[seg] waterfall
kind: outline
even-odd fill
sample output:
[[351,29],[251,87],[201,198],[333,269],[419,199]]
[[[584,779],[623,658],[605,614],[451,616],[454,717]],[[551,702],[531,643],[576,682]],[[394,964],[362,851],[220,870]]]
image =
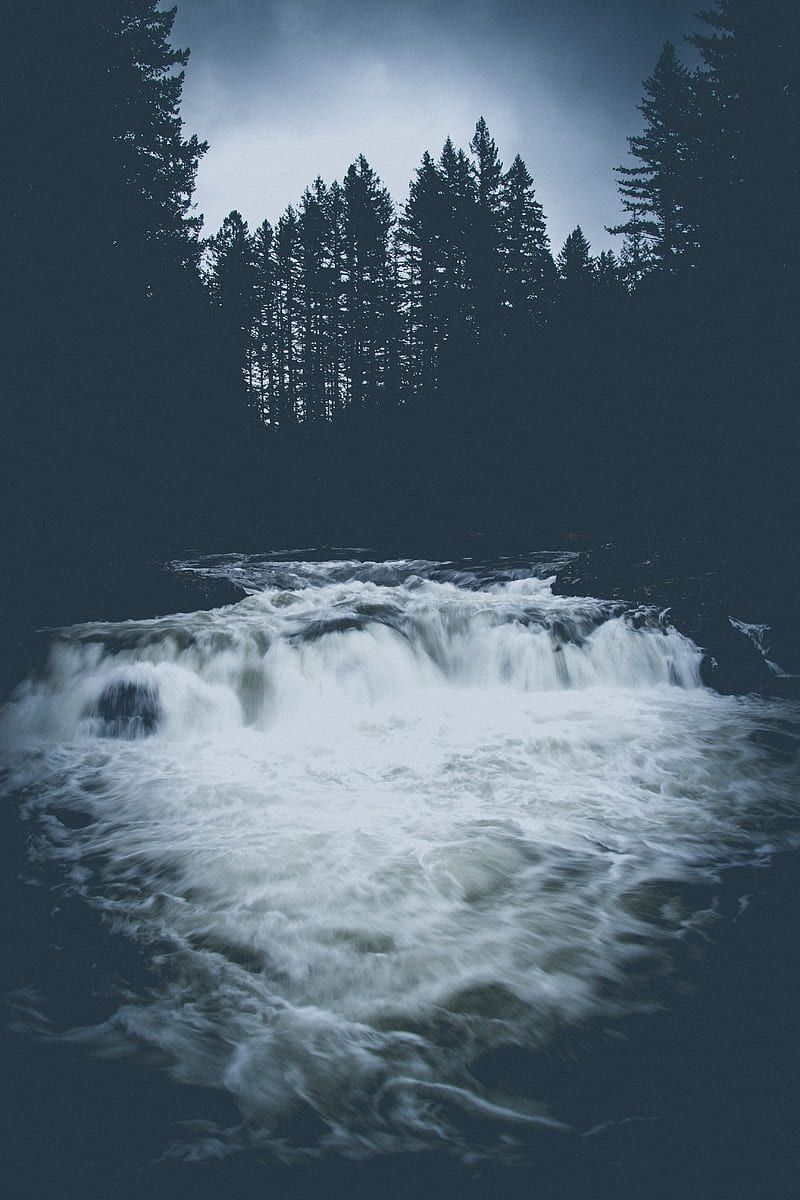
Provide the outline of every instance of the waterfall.
[[[510,1094],[483,1081],[474,1065],[497,1046],[544,1046],[558,1028],[647,1008],[641,973],[657,975],[687,932],[714,922],[714,886],[723,866],[762,859],[787,842],[775,819],[796,812],[796,771],[769,747],[777,736],[796,744],[783,701],[720,696],[700,685],[701,651],[657,612],[602,599],[556,597],[551,586],[556,557],[495,564],[312,562],[230,556],[181,564],[181,568],[231,577],[249,592],[240,603],[215,611],[55,630],[46,667],[18,688],[0,723],[7,778],[40,831],[38,869],[138,945],[155,972],[150,986],[120,995],[107,1021],[67,1036],[158,1052],[177,1080],[226,1089],[240,1105],[242,1127],[202,1136],[210,1154],[241,1141],[363,1154],[445,1143],[464,1151],[467,1123],[478,1115],[498,1146],[509,1129],[560,1125],[531,1095]],[[317,1121],[295,1136],[292,1121],[308,1111]]]

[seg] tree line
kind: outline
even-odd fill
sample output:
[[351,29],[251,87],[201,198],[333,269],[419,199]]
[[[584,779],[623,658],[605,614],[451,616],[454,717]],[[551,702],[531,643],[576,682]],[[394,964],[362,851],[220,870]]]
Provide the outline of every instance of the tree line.
[[[511,352],[561,316],[590,322],[598,306],[634,294],[650,277],[706,275],[784,284],[798,269],[798,178],[797,15],[784,6],[725,0],[701,16],[709,31],[688,39],[700,51],[701,65],[692,71],[682,64],[673,43],[667,43],[643,89],[643,131],[629,139],[632,163],[616,168],[625,219],[608,230],[622,238],[619,259],[611,250],[594,257],[580,226],[571,233],[555,259],[530,171],[519,154],[506,171],[484,118],[479,119],[467,154],[447,138],[438,160],[426,151],[400,210],[363,155],[350,166],[342,183],[316,180],[273,226],[266,220],[252,234],[238,211],[233,211],[206,246],[206,278],[244,376],[253,414],[268,427],[336,419],[347,409],[374,411],[424,395],[433,399],[448,374],[448,361],[479,346],[490,355]],[[744,264],[735,249],[758,248]]]
[[797,430],[800,141],[800,7],[777,0],[715,0],[691,40],[699,65],[691,70],[668,43],[643,88],[641,131],[629,138],[631,157],[617,170],[624,218],[612,227],[620,249],[595,256],[579,227],[554,254],[531,172],[518,155],[507,168],[483,118],[465,151],[448,139],[437,158],[426,151],[399,208],[362,155],[337,183],[317,179],[274,225],[266,221],[251,231],[236,211],[205,241],[193,201],[196,170],[207,146],[182,128],[181,95],[188,52],[170,44],[174,15],[151,0],[87,0],[76,6],[29,0],[13,9],[4,31],[8,84],[2,107],[8,169],[0,198],[7,305],[2,475],[12,544],[23,559],[124,545],[150,553],[166,546],[306,536],[341,538],[394,530],[484,528],[683,528],[778,521],[793,477]]
[[253,416],[269,428],[336,419],[348,410],[373,412],[423,396],[434,397],[447,376],[447,363],[478,348],[485,353],[505,352],[548,323],[559,304],[573,305],[585,296],[609,297],[624,290],[629,275],[610,250],[594,258],[580,226],[572,232],[555,259],[531,174],[519,154],[506,171],[484,118],[479,118],[467,153],[447,138],[438,160],[425,151],[400,212],[363,154],[348,168],[342,183],[316,179],[295,206],[290,205],[274,227],[266,220],[251,233],[240,212],[233,210],[206,244],[205,273],[210,296],[221,313],[230,349],[240,363]]

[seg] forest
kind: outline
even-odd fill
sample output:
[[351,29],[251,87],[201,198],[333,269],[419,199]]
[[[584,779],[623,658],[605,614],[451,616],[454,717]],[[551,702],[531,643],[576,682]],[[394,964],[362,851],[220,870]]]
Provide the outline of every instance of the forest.
[[196,170],[208,147],[183,129],[180,100],[189,53],[170,44],[174,15],[151,0],[88,0],[76,7],[31,1],[15,10],[3,53],[12,82],[4,104],[10,172],[3,192],[4,274],[8,297],[4,476],[12,555],[23,564],[47,555],[163,553],[185,545],[256,544],[295,537],[326,541],[562,531],[763,537],[785,529],[797,446],[800,9],[776,0],[717,0],[686,41],[699,66],[684,66],[680,48],[666,43],[644,86],[626,161],[616,169],[624,217],[612,229],[620,249],[595,254],[579,226],[559,249],[551,245],[534,178],[535,166],[497,146],[482,116],[467,147],[424,152],[406,197],[398,204],[362,155],[330,184],[318,177],[278,220],[250,229],[236,210],[207,238],[193,201]]

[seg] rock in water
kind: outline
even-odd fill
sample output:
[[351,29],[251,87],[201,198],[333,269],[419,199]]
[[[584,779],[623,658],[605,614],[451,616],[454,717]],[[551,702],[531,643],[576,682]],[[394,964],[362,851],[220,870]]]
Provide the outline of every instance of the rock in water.
[[156,689],[150,684],[122,679],[109,684],[102,692],[97,703],[95,713],[102,723],[101,735],[110,737],[133,738],[150,735],[156,729],[161,715],[161,707]]

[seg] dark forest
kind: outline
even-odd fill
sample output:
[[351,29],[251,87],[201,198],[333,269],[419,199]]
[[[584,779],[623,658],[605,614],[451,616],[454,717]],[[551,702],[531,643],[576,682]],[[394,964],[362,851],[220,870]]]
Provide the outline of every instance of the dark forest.
[[17,9],[4,52],[12,83],[3,105],[12,169],[3,194],[8,308],[4,475],[15,555],[23,562],[68,544],[71,553],[111,552],[121,544],[150,553],[217,538],[385,536],[431,530],[454,534],[539,530],[764,536],[786,522],[797,441],[798,140],[800,19],[796,5],[724,0],[702,15],[689,41],[700,55],[699,69],[682,66],[680,48],[667,43],[644,86],[639,132],[617,174],[625,216],[617,227],[619,251],[594,255],[579,226],[559,249],[551,246],[535,186],[535,166],[497,145],[482,117],[467,148],[425,152],[405,198],[397,205],[363,156],[331,184],[317,178],[279,220],[251,230],[235,211],[205,240],[192,199],[196,167],[207,146],[184,133],[179,105],[188,52],[170,46],[173,17],[150,0],[92,0],[77,7],[32,3]]

